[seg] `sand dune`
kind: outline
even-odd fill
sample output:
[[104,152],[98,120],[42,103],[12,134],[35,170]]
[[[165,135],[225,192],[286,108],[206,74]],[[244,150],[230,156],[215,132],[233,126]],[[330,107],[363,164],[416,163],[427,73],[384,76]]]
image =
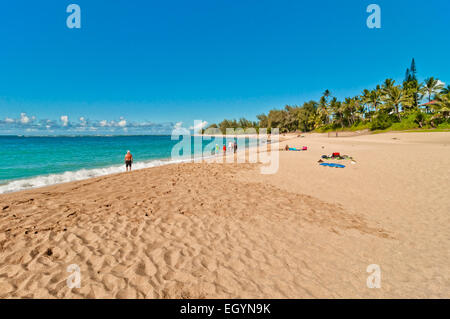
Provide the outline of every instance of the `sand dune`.
[[[280,170],[274,175],[259,175],[259,164],[236,164],[194,163],[170,165],[10,194],[0,195],[0,297],[62,298],[245,298],[440,297],[450,297],[450,234],[448,230],[450,205],[449,180],[450,133],[385,134],[342,138],[328,138],[318,135],[289,139],[279,145],[308,146],[308,152],[280,152]],[[317,162],[321,155],[338,150],[355,158],[355,166],[346,161],[346,169],[320,167]],[[368,264],[379,264],[382,271],[382,288],[369,290],[366,285]],[[81,271],[81,287],[69,289],[66,282],[69,275],[67,266],[77,264]]]

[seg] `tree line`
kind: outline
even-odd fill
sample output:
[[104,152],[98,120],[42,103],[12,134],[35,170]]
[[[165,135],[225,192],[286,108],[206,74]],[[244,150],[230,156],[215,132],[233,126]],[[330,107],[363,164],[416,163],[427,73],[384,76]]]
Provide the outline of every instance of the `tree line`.
[[333,130],[356,130],[363,129],[380,130],[389,129],[437,128],[450,129],[450,85],[445,86],[437,78],[431,77],[427,78],[422,82],[418,82],[416,66],[413,58],[410,68],[406,70],[405,78],[401,84],[397,84],[395,80],[388,78],[381,84],[372,89],[365,89],[358,95],[339,100],[329,90],[325,90],[318,101],[311,100],[300,106],[287,105],[282,109],[272,109],[266,114],[257,115],[257,121],[250,121],[244,118],[237,120],[231,120],[225,119],[219,123],[210,125],[205,129],[219,129],[224,135],[227,128],[253,128],[257,131],[261,128],[279,128],[280,133],[301,131],[305,132],[314,131],[323,132]]

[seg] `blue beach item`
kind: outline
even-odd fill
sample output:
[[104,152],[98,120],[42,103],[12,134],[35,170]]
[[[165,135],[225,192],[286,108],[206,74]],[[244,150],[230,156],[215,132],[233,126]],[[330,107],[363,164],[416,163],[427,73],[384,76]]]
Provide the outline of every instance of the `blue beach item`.
[[345,168],[345,165],[333,163],[322,163],[319,165],[323,166],[327,166],[337,168]]
[[289,151],[306,151],[307,149],[308,148],[304,146],[302,149],[296,148],[289,148]]

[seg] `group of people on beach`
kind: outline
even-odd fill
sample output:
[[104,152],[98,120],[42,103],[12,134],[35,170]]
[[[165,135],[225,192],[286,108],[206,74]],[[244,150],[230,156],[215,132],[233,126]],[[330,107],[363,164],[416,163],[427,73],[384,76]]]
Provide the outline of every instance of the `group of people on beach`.
[[[228,151],[236,153],[237,151],[237,143],[235,142],[230,141],[228,144]],[[223,149],[223,154],[226,154],[227,150],[227,148],[226,144],[223,144],[222,151]],[[215,153],[218,154],[219,152],[219,146],[217,143],[215,146]]]

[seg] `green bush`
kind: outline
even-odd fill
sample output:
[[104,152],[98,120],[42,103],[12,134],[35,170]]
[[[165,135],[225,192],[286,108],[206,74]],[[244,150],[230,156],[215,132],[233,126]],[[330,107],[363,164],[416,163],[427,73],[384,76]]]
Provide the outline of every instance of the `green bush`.
[[397,131],[403,130],[414,129],[419,128],[419,124],[417,120],[421,118],[425,121],[425,117],[423,114],[423,117],[417,113],[412,113],[402,119],[400,122],[395,123],[394,122],[390,128],[392,130],[399,130]]
[[372,130],[384,130],[392,126],[392,121],[388,114],[382,113],[381,113],[377,115],[379,116],[374,117],[371,123],[370,128]]
[[442,123],[437,126],[438,129],[450,129],[450,119],[446,119],[448,120]]
[[352,126],[351,126],[350,130],[353,131],[358,131],[368,129],[372,128],[371,127],[371,123],[369,122],[359,121],[361,122],[356,123]]
[[415,123],[421,128],[427,125],[427,121],[428,119],[425,113],[424,113],[420,111],[416,111],[411,115],[413,119],[414,123]]

